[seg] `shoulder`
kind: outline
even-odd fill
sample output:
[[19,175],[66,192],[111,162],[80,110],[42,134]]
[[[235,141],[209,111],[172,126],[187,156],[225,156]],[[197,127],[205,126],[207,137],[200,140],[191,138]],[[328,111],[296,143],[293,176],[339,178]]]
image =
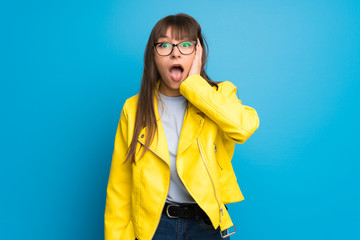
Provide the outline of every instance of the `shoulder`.
[[136,110],[139,97],[139,94],[137,94],[127,99],[124,104],[123,107],[122,111],[127,115],[134,115],[136,114]]
[[124,108],[125,106],[129,107],[127,106],[131,106],[135,105],[135,107],[137,103],[139,98],[139,94],[137,94],[129,98],[125,101]]
[[221,93],[226,95],[230,95],[235,93],[236,95],[237,88],[232,82],[228,81],[223,81],[225,82],[221,82],[217,84],[218,88],[217,86],[217,91]]

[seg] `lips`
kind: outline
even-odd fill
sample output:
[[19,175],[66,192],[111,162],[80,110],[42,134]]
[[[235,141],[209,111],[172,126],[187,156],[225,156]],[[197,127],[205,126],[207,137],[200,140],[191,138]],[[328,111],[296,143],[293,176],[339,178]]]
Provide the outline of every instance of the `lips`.
[[181,80],[183,76],[184,68],[181,64],[173,64],[169,69],[170,76],[172,80],[176,81],[180,81]]

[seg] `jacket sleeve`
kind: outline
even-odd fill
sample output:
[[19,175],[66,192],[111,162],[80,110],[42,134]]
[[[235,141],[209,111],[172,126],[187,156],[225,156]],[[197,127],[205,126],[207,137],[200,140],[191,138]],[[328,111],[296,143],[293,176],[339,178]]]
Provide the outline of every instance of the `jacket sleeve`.
[[106,203],[104,220],[105,226],[105,240],[117,240],[127,238],[125,235],[127,235],[131,224],[131,188],[132,175],[131,162],[130,160],[124,163],[128,147],[128,122],[124,106],[122,111],[116,134],[113,154],[107,189]]
[[202,78],[198,73],[190,76],[181,83],[180,88],[180,93],[190,102],[201,111],[214,121],[225,134],[225,135],[239,143],[244,143],[255,131],[259,125],[259,119],[257,113],[253,108],[243,105],[236,95],[236,87],[230,82],[223,82],[219,84],[217,90],[209,85],[206,80]]

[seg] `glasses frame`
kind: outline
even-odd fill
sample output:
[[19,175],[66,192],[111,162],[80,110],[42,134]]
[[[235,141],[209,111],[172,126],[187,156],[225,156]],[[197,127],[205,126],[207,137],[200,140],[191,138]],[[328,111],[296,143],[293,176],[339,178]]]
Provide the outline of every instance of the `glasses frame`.
[[[173,53],[174,47],[177,47],[179,51],[182,55],[190,55],[194,52],[196,44],[196,41],[184,41],[176,44],[174,44],[166,42],[158,42],[154,44],[153,45],[157,54],[160,56],[167,56],[171,55],[172,51]],[[156,46],[161,43],[167,43],[173,46],[172,47],[172,48],[169,54],[165,55],[163,55],[159,54],[159,53],[156,47]],[[182,53],[178,45],[182,44],[183,43],[185,42],[191,42],[195,44],[194,48],[191,53],[186,54]]]

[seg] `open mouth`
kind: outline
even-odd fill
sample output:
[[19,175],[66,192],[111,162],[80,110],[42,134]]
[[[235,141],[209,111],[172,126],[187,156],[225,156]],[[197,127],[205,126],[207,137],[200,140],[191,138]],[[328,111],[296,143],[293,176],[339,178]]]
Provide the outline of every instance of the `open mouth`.
[[182,77],[184,70],[183,66],[180,64],[175,64],[171,66],[169,70],[170,74],[170,77],[175,81],[179,81],[183,78]]

